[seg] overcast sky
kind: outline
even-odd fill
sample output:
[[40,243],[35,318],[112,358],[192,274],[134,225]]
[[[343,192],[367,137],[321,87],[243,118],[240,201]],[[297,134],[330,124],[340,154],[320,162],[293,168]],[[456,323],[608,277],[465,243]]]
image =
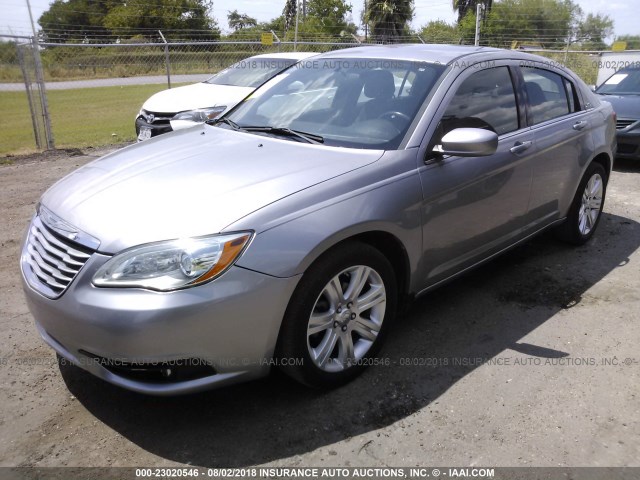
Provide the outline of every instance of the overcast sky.
[[[638,9],[637,0],[576,0],[586,13],[606,13],[615,21],[615,35],[631,34],[635,35],[640,34],[640,28],[637,11]],[[263,22],[280,15],[286,0],[214,0],[214,8],[213,13],[223,31],[227,31],[226,14],[231,10],[238,9],[240,13],[245,13]],[[20,35],[30,35],[31,29],[25,0],[0,0],[0,33]],[[440,19],[451,22],[456,19],[451,7],[451,0],[415,0],[415,16],[412,24],[414,28],[418,28],[432,20]],[[30,0],[35,22],[48,7],[50,0]],[[358,24],[364,0],[352,0],[354,23]]]

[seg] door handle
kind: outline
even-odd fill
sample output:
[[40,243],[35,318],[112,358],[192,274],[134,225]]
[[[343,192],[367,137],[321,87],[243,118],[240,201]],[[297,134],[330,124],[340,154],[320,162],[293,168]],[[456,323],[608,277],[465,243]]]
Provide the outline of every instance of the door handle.
[[574,124],[572,128],[575,130],[579,130],[577,131],[584,129],[587,125],[587,121],[579,121],[575,123]]
[[532,143],[531,141],[527,141],[523,142],[517,141],[514,145],[510,150],[512,154],[518,154],[522,153],[531,147]]

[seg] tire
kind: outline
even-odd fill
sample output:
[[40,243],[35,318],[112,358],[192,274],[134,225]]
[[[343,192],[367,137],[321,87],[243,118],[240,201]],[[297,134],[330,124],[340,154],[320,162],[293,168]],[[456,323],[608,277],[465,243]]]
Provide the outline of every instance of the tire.
[[557,229],[557,236],[564,241],[576,245],[583,245],[592,237],[599,223],[605,199],[608,178],[604,168],[598,163],[592,163],[587,169],[578,187],[577,191],[570,207],[566,221]]
[[335,248],[325,253],[305,272],[290,301],[284,317],[276,352],[280,369],[295,380],[313,388],[332,388],[345,384],[357,376],[369,365],[381,346],[387,331],[395,316],[397,297],[396,279],[392,266],[384,255],[371,246],[358,242],[352,242]]

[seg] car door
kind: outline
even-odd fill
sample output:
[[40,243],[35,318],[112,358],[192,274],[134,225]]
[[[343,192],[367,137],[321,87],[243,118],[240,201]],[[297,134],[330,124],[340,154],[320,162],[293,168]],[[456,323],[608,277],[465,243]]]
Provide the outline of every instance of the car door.
[[568,208],[568,203],[573,197],[583,167],[590,158],[594,148],[591,136],[592,121],[590,121],[590,112],[581,106],[576,88],[572,81],[558,72],[552,71],[538,64],[529,64],[520,68],[525,92],[528,98],[527,109],[528,122],[532,127],[535,149],[530,207],[527,219],[529,230],[534,231],[561,217]]
[[[488,257],[517,240],[523,228],[529,200],[532,170],[529,159],[533,152],[533,136],[526,124],[522,102],[522,93],[515,87],[518,83],[512,67],[494,63],[487,68],[469,67],[454,81],[436,115],[438,122],[435,132],[427,140],[426,156],[419,170],[423,192],[422,216],[423,226],[423,256],[421,270],[425,287],[438,283]],[[497,151],[492,155],[481,157],[440,156],[430,153],[445,133],[459,127],[489,128],[499,135]]]

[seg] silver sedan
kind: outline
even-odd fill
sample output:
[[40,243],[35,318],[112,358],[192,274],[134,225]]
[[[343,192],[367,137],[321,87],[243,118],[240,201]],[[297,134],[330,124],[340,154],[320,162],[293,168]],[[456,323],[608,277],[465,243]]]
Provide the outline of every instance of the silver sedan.
[[615,151],[615,127],[612,106],[598,99],[575,74],[532,55],[513,51],[459,46],[413,45],[364,47],[332,52],[303,61],[266,83],[221,119],[131,146],[92,162],[58,182],[43,195],[25,240],[21,262],[26,297],[41,336],[62,357],[109,382],[139,392],[161,395],[191,392],[261,377],[276,366],[306,385],[331,388],[355,378],[374,359],[398,311],[405,303],[551,227],[562,239],[575,244],[587,243],[597,229]]

